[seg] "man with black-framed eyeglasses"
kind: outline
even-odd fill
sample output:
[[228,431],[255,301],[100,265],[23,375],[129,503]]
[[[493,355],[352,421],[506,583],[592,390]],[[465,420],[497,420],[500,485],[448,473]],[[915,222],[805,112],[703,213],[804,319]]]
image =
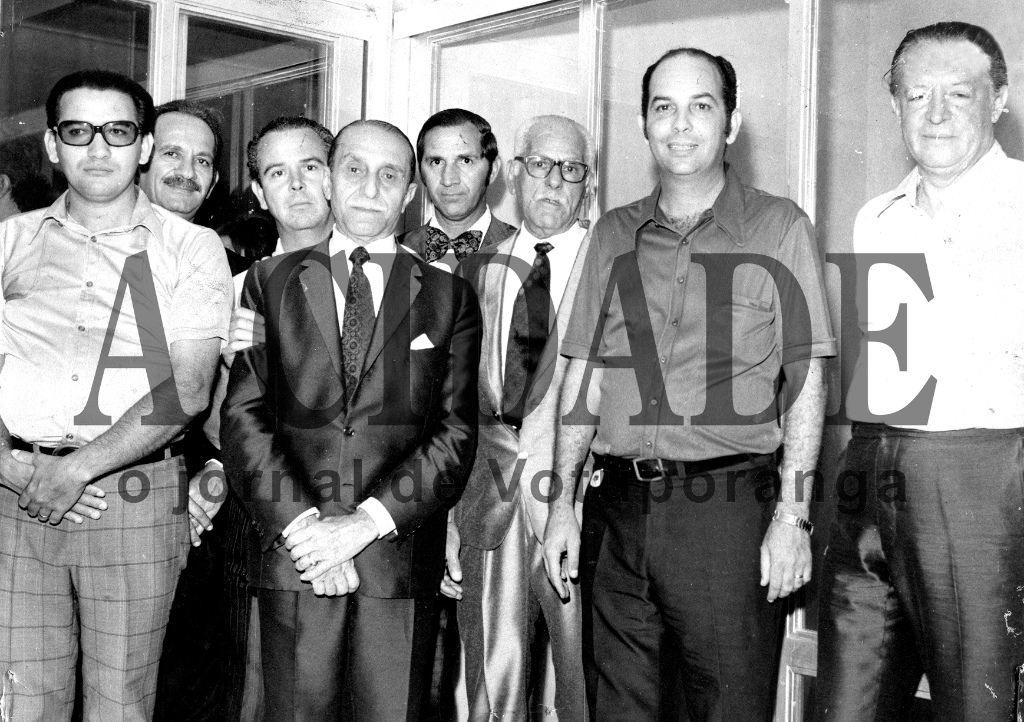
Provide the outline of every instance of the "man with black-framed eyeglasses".
[[530,664],[545,657],[535,652],[535,622],[542,614],[550,638],[555,674],[555,702],[561,722],[581,722],[586,719],[581,646],[582,614],[579,598],[563,603],[545,577],[542,554],[550,473],[554,462],[555,406],[563,365],[556,366],[559,339],[565,332],[587,250],[587,227],[579,219],[584,200],[593,193],[593,178],[587,172],[595,157],[595,144],[588,130],[564,116],[533,117],[520,127],[514,140],[514,161],[507,165],[506,180],[523,222],[516,234],[498,244],[484,247],[461,262],[460,272],[476,286],[481,306],[483,329],[479,383],[480,410],[478,448],[466,490],[450,516],[446,549],[447,567],[440,591],[458,600],[458,624],[465,651],[465,677],[471,719],[527,720],[543,715],[527,703],[542,700],[534,682],[542,678]]
[[222,341],[226,339],[231,306],[231,280],[219,237],[153,204],[134,183],[138,168],[152,153],[154,112],[151,96],[133,80],[109,71],[91,70],[67,75],[52,88],[46,106],[45,148],[68,179],[68,191],[49,207],[0,223],[0,279],[4,292],[0,307],[0,478],[0,581],[0,669],[5,674],[3,691],[21,721],[53,722],[70,719],[75,698],[76,665],[81,651],[83,715],[86,722],[108,718],[136,722],[152,719],[160,650],[175,588],[189,548],[188,516],[178,507],[187,477],[177,438],[185,425],[207,406]]

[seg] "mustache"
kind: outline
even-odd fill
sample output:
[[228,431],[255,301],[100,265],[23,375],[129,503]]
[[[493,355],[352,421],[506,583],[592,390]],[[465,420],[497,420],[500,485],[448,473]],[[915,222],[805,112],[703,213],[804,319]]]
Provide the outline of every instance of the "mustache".
[[202,189],[195,180],[179,175],[173,175],[163,178],[162,183],[172,188],[176,188],[194,192],[198,192]]

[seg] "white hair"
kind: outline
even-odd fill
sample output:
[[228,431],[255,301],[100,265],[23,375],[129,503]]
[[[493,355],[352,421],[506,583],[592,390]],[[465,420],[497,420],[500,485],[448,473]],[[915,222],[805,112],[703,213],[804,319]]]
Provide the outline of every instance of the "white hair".
[[592,135],[583,125],[567,117],[558,115],[540,115],[531,118],[522,124],[516,132],[514,142],[514,156],[522,156],[528,154],[531,142],[535,134],[541,129],[553,128],[575,132],[584,143],[584,155],[583,162],[593,169],[596,155],[596,144]]

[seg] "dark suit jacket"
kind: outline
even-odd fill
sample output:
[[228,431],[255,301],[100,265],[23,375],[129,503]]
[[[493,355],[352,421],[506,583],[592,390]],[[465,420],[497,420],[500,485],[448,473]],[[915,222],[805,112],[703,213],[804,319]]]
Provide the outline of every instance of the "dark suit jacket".
[[[477,375],[479,352],[479,311],[474,291],[465,280],[432,267],[402,249],[394,257],[359,383],[349,404],[344,402],[340,337],[327,240],[311,248],[260,262],[247,274],[242,302],[265,317],[267,342],[235,357],[222,414],[222,455],[229,481],[244,501],[260,533],[263,552],[250,582],[257,587],[291,590],[306,589],[281,543],[280,532],[300,513],[315,505],[323,516],[347,514],[370,495],[381,501],[396,523],[397,533],[371,544],[355,558],[361,594],[384,598],[435,596],[443,572],[447,509],[459,499],[473,459],[477,436]],[[334,275],[347,286],[347,264],[340,258]]]
[[[480,251],[486,250],[512,236],[517,231],[516,227],[501,221],[492,214],[489,226],[481,242]],[[409,231],[398,238],[399,242],[423,257],[425,253],[428,223]]]
[[[504,423],[501,417],[503,394],[501,310],[505,286],[510,269],[509,265],[517,234],[499,243],[483,247],[460,263],[459,271],[476,289],[482,309],[482,342],[479,376],[480,429],[476,458],[464,493],[455,509],[454,517],[464,544],[480,549],[494,549],[504,540],[513,519],[513,513],[520,502],[525,502],[528,518],[535,535],[542,541],[547,519],[547,504],[533,495],[532,480],[535,474],[548,472],[554,468],[554,440],[557,429],[557,398],[563,372],[555,373],[560,339],[565,335],[590,242],[589,233],[581,243],[554,319],[554,326],[542,353],[527,398],[522,428],[516,429]],[[520,452],[528,452],[528,461],[520,462]]]

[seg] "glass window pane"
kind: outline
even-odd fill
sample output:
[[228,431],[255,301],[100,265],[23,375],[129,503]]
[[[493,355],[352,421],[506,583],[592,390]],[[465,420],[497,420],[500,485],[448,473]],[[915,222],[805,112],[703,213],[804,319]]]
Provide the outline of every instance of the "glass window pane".
[[[0,4],[0,27],[11,30],[0,37],[0,160],[8,168],[0,167],[0,173],[17,173],[29,177],[32,189],[24,203],[36,207],[48,205],[66,186],[62,175],[51,166],[43,150],[42,135],[45,129],[45,101],[52,86],[62,77],[78,70],[104,68],[125,74],[146,86],[148,81],[150,9],[146,4],[115,0],[15,0]],[[18,166],[21,170],[11,171],[10,165]]]
[[600,208],[605,211],[649,194],[657,181],[648,148],[635,120],[640,112],[641,84],[644,70],[667,50],[682,46],[695,46],[728,58],[737,72],[740,106],[743,118],[738,140],[727,151],[726,158],[739,172],[745,182],[777,195],[786,194],[786,112],[789,5],[782,0],[724,0],[714,3],[682,2],[675,0],[644,0],[610,7],[605,18],[603,94],[604,131],[602,140]]
[[[197,17],[189,17],[186,68],[186,97],[216,109],[222,116],[223,151],[219,167],[220,181],[195,221],[216,227],[232,219],[261,213],[249,186],[246,153],[247,143],[267,123],[280,116],[303,116],[325,123],[328,83],[328,50],[325,43]],[[365,42],[355,39],[342,39],[340,58],[335,59],[333,69],[342,81],[341,107],[343,124],[363,116]]]
[[[522,122],[538,114],[561,114],[585,123],[579,91],[578,48],[578,11],[573,8],[566,14],[526,23],[487,36],[440,46],[438,55],[434,110],[460,107],[477,113],[489,121],[497,138],[500,156],[506,164],[512,160],[514,133]],[[512,223],[520,222],[511,197],[506,191],[503,173],[488,191],[488,202],[500,218]]]

